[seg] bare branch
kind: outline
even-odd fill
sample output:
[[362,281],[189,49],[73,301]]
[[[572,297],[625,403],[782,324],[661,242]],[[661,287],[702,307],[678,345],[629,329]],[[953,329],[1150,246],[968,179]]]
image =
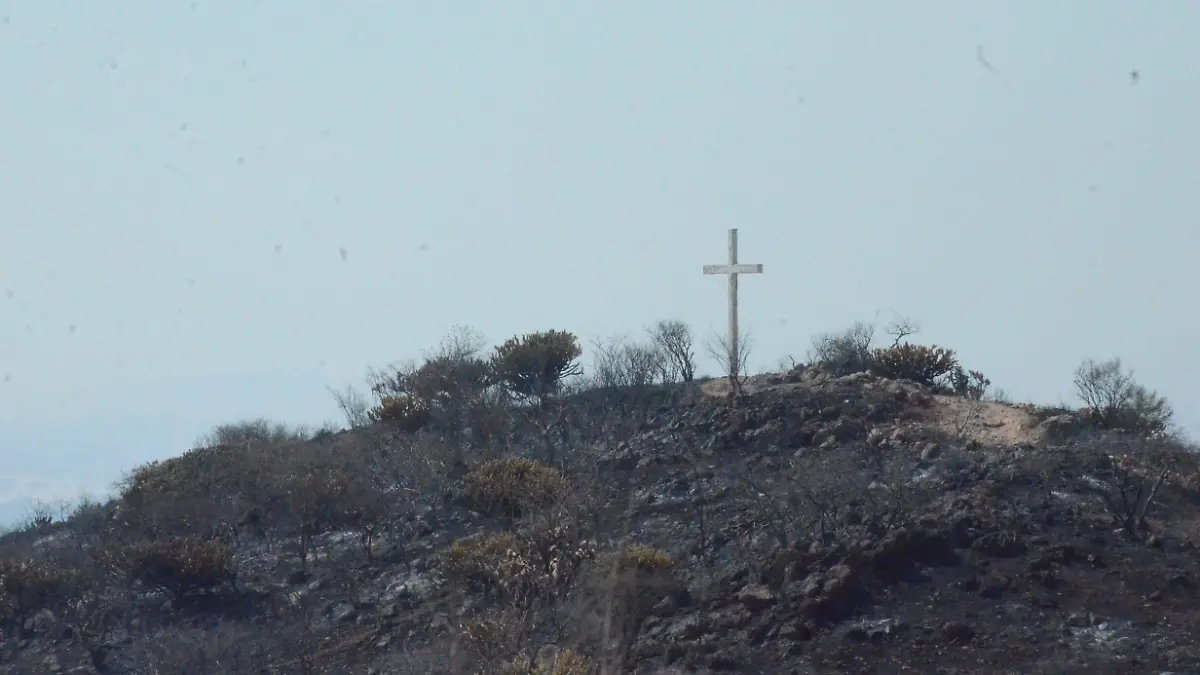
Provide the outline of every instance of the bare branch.
[[913,320],[907,317],[899,316],[890,324],[886,330],[886,334],[895,338],[891,347],[897,347],[906,338],[919,332],[921,327]]
[[339,391],[329,386],[328,390],[335,400],[343,414],[349,427],[353,429],[366,426],[371,423],[368,413],[370,406],[370,401],[356,388],[348,384],[344,391]]
[[1077,368],[1074,379],[1077,395],[1089,408],[1094,420],[1104,429],[1120,429],[1136,433],[1167,434],[1170,430],[1174,409],[1165,398],[1137,383],[1134,379],[1132,370],[1124,370],[1119,357],[1103,362],[1088,359]]
[[858,322],[842,333],[838,334],[826,333],[818,335],[814,338],[808,356],[809,363],[818,364],[838,377],[866,371],[870,368],[875,329],[874,324]]
[[674,381],[692,382],[696,371],[692,337],[690,328],[684,322],[677,320],[664,320],[659,322],[648,331],[652,340],[663,353],[669,368],[669,380]]
[[747,367],[748,358],[752,343],[751,335],[747,333],[740,335],[737,353],[733,354],[728,337],[713,333],[705,345],[707,353],[717,362],[728,379],[734,395],[740,394],[745,383],[748,378]]

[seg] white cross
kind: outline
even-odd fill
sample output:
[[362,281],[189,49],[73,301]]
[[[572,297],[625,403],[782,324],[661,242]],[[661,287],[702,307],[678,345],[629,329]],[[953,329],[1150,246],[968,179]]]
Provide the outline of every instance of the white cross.
[[739,335],[738,324],[738,274],[756,274],[763,273],[764,268],[762,264],[738,264],[737,229],[729,229],[729,263],[724,265],[703,265],[703,274],[723,274],[728,275],[728,291],[729,333],[728,337],[729,357],[730,361],[728,365],[731,371],[741,365],[739,361],[738,340]]

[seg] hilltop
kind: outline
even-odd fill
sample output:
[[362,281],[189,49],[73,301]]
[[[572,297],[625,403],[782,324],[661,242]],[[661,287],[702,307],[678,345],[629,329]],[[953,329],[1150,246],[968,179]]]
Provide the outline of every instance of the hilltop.
[[[5,537],[0,546],[0,673],[488,673],[570,675],[599,672],[892,673],[1200,673],[1200,615],[1194,611],[1200,575],[1200,459],[1147,415],[1165,410],[1165,403],[1125,379],[1117,408],[1054,409],[987,399],[986,377],[960,368],[950,351],[904,344],[857,352],[869,362],[832,358],[828,351],[784,372],[703,380],[676,368],[670,377],[637,378],[638,351],[612,349],[596,370],[608,379],[574,390],[553,386],[569,376],[580,351],[569,334],[551,332],[509,341],[486,363],[450,349],[386,378],[370,415],[345,432],[211,444],[131,472],[117,501],[81,507],[63,523],[44,519]],[[1091,374],[1122,372],[1092,363]],[[509,397],[483,396],[502,384]]]

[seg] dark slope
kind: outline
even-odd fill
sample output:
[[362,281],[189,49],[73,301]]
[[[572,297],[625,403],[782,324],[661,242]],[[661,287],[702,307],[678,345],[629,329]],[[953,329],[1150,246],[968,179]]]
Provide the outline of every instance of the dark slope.
[[[574,675],[605,662],[612,672],[883,673],[1200,673],[1200,616],[1194,610],[1200,577],[1200,486],[1194,457],[1166,443],[1090,434],[1063,441],[994,446],[938,431],[936,398],[919,386],[860,376],[839,379],[794,373],[763,379],[742,399],[708,398],[695,389],[590,394],[544,412],[519,411],[457,452],[442,434],[410,433],[379,425],[292,446],[210,449],[140,471],[118,505],[82,510],[67,524],[5,538],[0,673],[377,673],[512,672],[528,657],[536,673]],[[494,459],[516,456],[537,459],[541,465]],[[1137,508],[1158,485],[1143,519]]]

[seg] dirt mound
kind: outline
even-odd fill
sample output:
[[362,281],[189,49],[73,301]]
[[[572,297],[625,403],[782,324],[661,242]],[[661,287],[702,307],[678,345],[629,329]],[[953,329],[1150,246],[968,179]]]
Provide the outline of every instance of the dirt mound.
[[1165,442],[1081,433],[1080,419],[1021,407],[935,395],[919,385],[859,375],[840,378],[800,371],[752,378],[741,397],[729,397],[720,380],[700,384],[700,395],[598,396],[584,405],[517,409],[493,443],[464,447],[462,439],[376,426],[297,446],[252,452],[227,448],[190,454],[141,475],[117,507],[81,513],[56,531],[9,537],[0,564],[0,673],[490,672],[570,661],[581,673],[604,662],[611,672],[884,673],[1105,673],[1200,672],[1200,618],[1194,610],[1200,591],[1200,464],[1182,449]]
[[[1067,425],[1082,427],[1072,415],[1045,426],[1033,406],[982,400],[971,400],[957,396],[929,394],[921,387],[907,383],[898,383],[859,374],[842,379],[868,388],[885,383],[894,391],[899,387],[910,395],[914,395],[929,408],[921,421],[943,434],[958,440],[998,446],[1012,446],[1037,443],[1047,439],[1048,435],[1059,441],[1066,435],[1063,431],[1047,432],[1048,428],[1058,428]],[[791,389],[829,386],[833,378],[815,371],[794,371],[789,373],[761,375],[749,378],[742,389],[748,394],[773,391],[782,392]],[[717,378],[702,384],[699,390],[706,396],[719,398],[730,396],[732,388],[727,378]]]

